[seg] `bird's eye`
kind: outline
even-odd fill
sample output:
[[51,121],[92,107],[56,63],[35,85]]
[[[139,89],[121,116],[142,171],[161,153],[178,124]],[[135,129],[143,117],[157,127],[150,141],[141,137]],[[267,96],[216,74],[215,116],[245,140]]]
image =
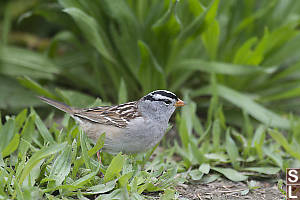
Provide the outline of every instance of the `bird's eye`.
[[171,101],[169,100],[163,100],[165,104],[169,105],[170,103],[171,105]]

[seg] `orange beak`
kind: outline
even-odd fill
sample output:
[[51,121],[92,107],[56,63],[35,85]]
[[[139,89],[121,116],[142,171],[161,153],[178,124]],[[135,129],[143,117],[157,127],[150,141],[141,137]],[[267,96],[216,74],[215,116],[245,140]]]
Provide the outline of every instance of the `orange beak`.
[[185,105],[184,101],[183,101],[179,99],[175,104],[175,107],[181,107]]

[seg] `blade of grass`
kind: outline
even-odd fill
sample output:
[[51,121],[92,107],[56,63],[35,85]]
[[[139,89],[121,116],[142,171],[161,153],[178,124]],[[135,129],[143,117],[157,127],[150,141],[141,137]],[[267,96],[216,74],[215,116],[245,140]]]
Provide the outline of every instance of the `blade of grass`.
[[62,150],[66,147],[67,143],[65,142],[66,143],[58,144],[53,144],[49,146],[43,148],[37,152],[35,152],[31,158],[28,161],[24,167],[24,168],[19,178],[18,177],[19,181],[17,182],[21,185],[26,177],[28,176],[33,167],[37,164],[43,159]]

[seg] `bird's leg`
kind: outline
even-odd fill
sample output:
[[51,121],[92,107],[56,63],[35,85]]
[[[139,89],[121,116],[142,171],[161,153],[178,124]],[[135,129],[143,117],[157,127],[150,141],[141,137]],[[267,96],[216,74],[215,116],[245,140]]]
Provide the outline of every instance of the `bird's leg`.
[[[101,148],[98,152],[97,150],[97,156],[99,163],[99,165],[102,165],[101,156]],[[99,172],[99,176],[102,177],[104,176],[102,172],[100,170]]]
[[101,163],[101,155],[100,154],[101,150],[97,151],[97,157],[99,162]]

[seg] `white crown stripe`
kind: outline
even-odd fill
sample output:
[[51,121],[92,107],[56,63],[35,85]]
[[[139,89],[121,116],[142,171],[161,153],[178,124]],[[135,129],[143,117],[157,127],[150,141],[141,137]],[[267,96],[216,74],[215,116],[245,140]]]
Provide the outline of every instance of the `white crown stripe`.
[[159,94],[154,94],[153,97],[154,99],[159,100],[168,100],[172,101],[173,99],[169,97],[164,96]]

